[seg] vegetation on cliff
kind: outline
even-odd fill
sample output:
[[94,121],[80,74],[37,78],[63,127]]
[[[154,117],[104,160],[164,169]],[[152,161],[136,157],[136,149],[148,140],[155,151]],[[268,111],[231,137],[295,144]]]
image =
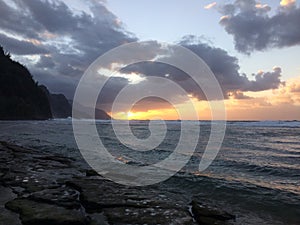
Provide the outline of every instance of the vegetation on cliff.
[[40,89],[37,83],[33,80],[32,76],[26,67],[17,62],[12,60],[10,54],[4,51],[3,47],[0,46],[0,120],[22,120],[26,119],[33,120],[42,120],[52,118],[51,108],[47,97],[45,93]]

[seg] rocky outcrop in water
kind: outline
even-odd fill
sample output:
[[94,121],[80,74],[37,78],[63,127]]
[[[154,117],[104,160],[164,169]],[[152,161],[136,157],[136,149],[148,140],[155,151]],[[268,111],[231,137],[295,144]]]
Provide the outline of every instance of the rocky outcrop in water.
[[235,216],[224,211],[219,209],[208,207],[210,206],[205,206],[193,200],[191,203],[191,210],[196,221],[200,224],[206,225],[217,224],[224,224],[226,221],[231,220],[235,220],[236,218]]
[[[146,187],[129,187],[120,185],[107,180],[91,170],[87,170],[76,166],[76,159],[49,152],[25,148],[0,141],[0,224],[48,225],[91,225],[100,224],[104,225],[113,224],[176,224],[180,225],[205,224],[229,224],[224,222],[229,218],[226,213],[199,208],[193,203],[191,212],[188,200],[179,194],[162,190],[154,186]],[[203,223],[202,217],[209,218],[209,223]]]

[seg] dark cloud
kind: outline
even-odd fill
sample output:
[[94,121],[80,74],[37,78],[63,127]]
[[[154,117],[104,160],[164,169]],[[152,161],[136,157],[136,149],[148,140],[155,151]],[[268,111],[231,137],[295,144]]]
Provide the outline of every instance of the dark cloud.
[[54,93],[64,93],[67,98],[69,99],[73,99],[73,95],[75,92],[76,87],[78,82],[78,80],[68,76],[58,75],[48,75],[51,74],[56,74],[51,70],[41,70],[37,68],[31,68],[31,73],[35,74],[34,78],[38,81],[39,84],[42,84],[48,86],[46,87],[51,87],[51,92]]
[[[32,40],[32,43],[28,41],[19,41],[5,36],[4,34],[0,36],[0,42],[6,49],[14,54],[40,54],[40,59],[37,64],[26,64],[37,79],[38,77],[40,83],[49,84],[49,89],[52,90],[64,89],[57,87],[66,84],[64,76],[68,76],[77,82],[89,65],[99,56],[105,52],[124,43],[137,40],[131,33],[126,32],[118,21],[116,16],[106,9],[101,1],[89,1],[85,3],[90,6],[91,14],[83,11],[74,13],[64,2],[57,0],[52,1],[46,0],[37,1],[35,0],[12,0],[8,6],[4,0],[0,0],[0,29],[6,33],[18,36],[24,40]],[[76,83],[72,82],[73,88],[68,88],[64,93],[71,97],[73,93],[67,92],[67,90],[75,90]],[[22,58],[18,57],[18,60],[22,62]],[[49,82],[50,78],[56,81]],[[24,58],[23,62],[29,62]],[[35,44],[40,43],[40,45]]]
[[260,91],[279,88],[279,86],[285,84],[280,80],[282,69],[278,67],[274,67],[272,72],[261,72],[255,75],[255,80],[251,80],[244,74],[239,72],[240,68],[237,58],[229,55],[225,50],[219,48],[215,48],[208,45],[204,43],[193,43],[193,37],[187,37],[180,43],[195,53],[203,59],[208,65],[216,77],[219,82],[222,89],[223,89],[224,95],[226,95],[230,92],[243,91]]
[[15,6],[13,8],[11,5],[7,5],[5,1],[1,0],[0,1],[0,29],[10,33],[20,35],[27,38],[35,38],[38,36],[38,32],[42,30],[42,26],[37,21],[33,20],[30,14],[30,13],[26,12],[26,8],[24,6],[22,1],[11,1],[9,2]]
[[[89,22],[90,17],[83,13],[81,16],[75,16],[72,12],[67,5],[62,2],[39,1],[33,0],[25,0],[20,3],[28,9],[33,20],[37,22],[46,30],[53,33],[67,34],[74,29],[76,29],[85,24]],[[89,25],[91,24],[86,24]]]
[[55,66],[55,64],[52,59],[53,58],[49,56],[45,56],[43,54],[40,58],[39,62],[35,65],[35,67],[40,68],[50,68]]
[[[254,75],[254,79],[250,80],[245,74],[239,72],[240,69],[237,58],[229,55],[225,50],[213,47],[205,43],[199,42],[197,38],[193,36],[186,36],[179,44],[189,49],[199,56],[205,61],[212,71],[217,79],[223,91],[223,95],[227,98],[230,94],[231,97],[242,99],[249,98],[241,92],[248,91],[260,91],[279,88],[278,87],[284,84],[280,79],[282,70],[278,67],[275,67],[272,72],[260,72]],[[176,82],[188,92],[188,93],[201,100],[205,99],[204,93],[202,91],[194,81],[184,72],[172,66],[161,63],[149,62],[143,62],[130,65],[120,71],[129,74],[133,72],[144,75],[145,77],[150,76],[156,76],[168,78]]]
[[243,92],[239,91],[232,91],[234,92],[230,92],[229,91],[228,96],[233,98],[236,99],[252,99],[252,98],[244,94]]
[[[7,5],[4,0],[0,0],[0,28],[4,34],[0,34],[0,43],[14,54],[18,54],[17,59],[22,60],[20,55],[33,54],[39,54],[38,63],[32,64],[24,57],[26,64],[36,79],[41,83],[49,87],[50,91],[58,93],[64,93],[68,98],[72,98],[78,82],[86,69],[96,58],[107,51],[124,43],[138,40],[133,35],[125,31],[115,15],[110,12],[100,1],[88,1],[87,3],[90,7],[90,12],[74,12],[64,3],[60,1],[12,0],[11,5]],[[239,72],[240,68],[236,57],[230,56],[226,51],[195,40],[193,36],[187,36],[179,43],[191,50],[205,61],[212,70],[220,84],[225,96],[231,95],[235,98],[248,98],[242,92],[247,91],[257,91],[274,89],[283,84],[280,80],[281,72],[280,68],[275,68],[273,72],[257,73],[252,81],[247,76]],[[189,76],[177,68],[163,64],[147,62],[147,63],[132,64],[120,71],[128,74],[135,72],[145,77],[150,76],[156,76],[165,77],[175,81],[193,96],[201,100],[205,99],[203,92]],[[112,102],[122,88],[131,82],[123,77],[113,77],[107,83],[102,91],[99,106],[109,111]],[[134,59],[144,58],[145,54],[151,58],[164,55],[165,48],[153,40],[149,45],[143,45],[134,52],[130,52],[131,58],[123,58],[123,62],[116,59],[115,63],[124,64],[130,63]],[[239,5],[227,5],[222,8],[224,13],[234,16],[244,12],[252,13],[254,1],[238,1]],[[134,85],[137,93],[148,86],[145,81]],[[162,103],[154,98],[149,98],[144,104],[152,102],[155,106]],[[264,7],[255,15],[259,18],[263,16],[268,7]],[[171,89],[169,95],[180,100],[180,96],[174,96]],[[4,35],[9,33],[22,41]],[[121,58],[122,54],[128,55],[128,52],[119,52]]]
[[220,7],[219,10],[223,15],[221,18],[220,23],[229,34],[233,35],[236,49],[241,52],[249,54],[255,50],[262,50],[274,47],[278,47],[278,48],[297,45],[300,45],[300,28],[299,24],[300,18],[300,9],[294,2],[288,5],[280,6],[274,15],[270,16],[268,12],[272,9],[267,5],[263,5],[257,1],[253,0],[237,0],[232,4],[226,4]]
[[253,81],[248,82],[245,86],[240,89],[243,91],[253,91],[257,92],[258,91],[262,91],[272,89],[276,89],[280,86],[278,85],[284,85],[284,82],[281,82],[280,78],[281,76],[281,72],[282,72],[280,67],[274,67],[272,72],[265,72],[261,71],[256,74],[255,75],[255,80]]
[[[111,77],[104,86],[101,91],[97,102],[97,107],[109,112],[112,110],[112,104],[120,91],[129,83],[127,79],[120,77]],[[130,105],[125,103],[127,102],[124,102],[124,111],[127,111],[129,106]]]
[[7,50],[13,54],[20,55],[26,55],[41,54],[45,54],[50,52],[45,48],[43,46],[35,45],[29,41],[19,40],[12,38],[0,33],[0,42],[6,50]]

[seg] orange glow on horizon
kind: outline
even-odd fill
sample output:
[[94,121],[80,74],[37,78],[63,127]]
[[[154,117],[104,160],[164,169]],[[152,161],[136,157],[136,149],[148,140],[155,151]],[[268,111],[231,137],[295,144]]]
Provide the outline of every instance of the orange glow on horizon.
[[113,117],[112,118],[120,120],[153,120],[157,119],[170,120],[176,120],[178,119],[178,115],[176,110],[173,108],[167,108],[163,109],[156,109],[144,111],[136,111],[120,112],[113,114],[109,114]]
[[[232,97],[223,101],[226,108],[227,120],[300,120],[300,76],[286,81],[286,85],[273,90],[269,90],[257,92],[244,92],[242,96],[247,96],[248,98],[237,99]],[[134,107],[128,112],[121,112],[111,115],[114,119],[131,120],[153,120],[157,119],[170,120],[176,120],[181,119],[175,107],[184,113],[184,118],[193,120],[192,114],[189,110],[188,106],[185,102],[174,107],[170,105],[165,106],[159,105],[155,109],[141,110],[141,108],[135,110]],[[212,119],[210,106],[218,110],[218,107],[222,107],[221,101],[208,102],[204,101],[199,101],[194,98],[190,98],[198,114],[199,120],[210,120]],[[215,120],[219,120],[221,118],[214,118]]]

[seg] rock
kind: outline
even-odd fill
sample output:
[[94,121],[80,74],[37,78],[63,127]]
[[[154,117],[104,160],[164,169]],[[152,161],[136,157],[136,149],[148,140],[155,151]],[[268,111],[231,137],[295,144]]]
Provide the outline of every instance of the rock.
[[5,209],[4,205],[9,201],[10,201],[16,197],[11,190],[11,189],[6,187],[0,186],[0,225],[6,225],[10,224],[17,225],[21,225],[21,222],[17,214],[6,209]]
[[[189,200],[182,197],[180,193],[171,192],[167,190],[160,190],[158,186],[144,187],[131,187],[120,185],[108,180],[91,170],[87,170],[87,167],[81,167],[68,158],[60,155],[34,149],[29,149],[5,143],[0,143],[0,148],[1,158],[10,160],[5,163],[0,163],[0,169],[4,174],[1,178],[1,182],[12,190],[16,195],[14,200],[10,199],[2,203],[3,208],[15,218],[20,217],[23,225],[52,224],[82,224],[93,225],[124,224],[186,224],[191,225],[196,224],[189,212],[187,207]],[[6,224],[17,224],[6,219]],[[5,218],[12,218],[6,215]]]
[[194,224],[193,219],[189,213],[185,204],[179,200],[180,196],[174,197],[176,196],[171,197],[167,195],[160,195],[157,190],[144,187],[142,188],[122,186],[106,180],[99,176],[98,179],[91,177],[83,177],[74,179],[66,184],[69,186],[75,188],[80,192],[80,201],[88,213],[98,213],[103,212],[109,224],[178,224],[182,225],[187,224]]
[[86,175],[87,177],[92,176],[99,176],[99,175],[95,170],[91,169],[87,170],[86,171]]
[[103,213],[97,213],[93,214],[89,214],[90,221],[89,225],[109,225],[108,221],[107,223],[107,218],[105,217]]
[[103,110],[97,108],[93,109],[95,113],[96,114],[89,114],[90,111],[91,113],[90,107],[84,106],[76,102],[73,102],[73,106],[76,105],[76,106],[77,107],[73,108],[72,115],[73,118],[82,119],[93,119],[107,120],[111,120],[112,118]]
[[34,149],[29,149],[3,142],[0,142],[0,151],[2,158],[11,158],[5,162],[7,163],[0,164],[0,171],[4,174],[1,178],[1,180],[6,186],[10,186],[19,195],[28,194],[44,190],[45,189],[49,189],[61,187],[70,178],[81,174],[72,164],[74,161],[61,155],[48,153]]
[[207,225],[220,224],[224,224],[224,221],[231,220],[235,220],[236,217],[233,215],[226,212],[222,210],[217,209],[208,207],[209,206],[204,206],[200,204],[195,201],[192,201],[191,206],[192,207],[191,210],[194,217],[196,221],[200,224]]
[[72,116],[72,108],[66,97],[62,94],[51,94],[45,85],[40,85],[39,87],[46,95],[49,101],[53,117],[56,118],[67,118]]
[[66,187],[57,187],[59,188],[49,189],[45,189],[41,191],[35,192],[28,196],[28,198],[37,202],[42,202],[46,203],[53,204],[67,208],[72,209],[79,209],[81,206],[79,200],[79,193],[73,189]]
[[52,224],[59,225],[83,225],[87,224],[87,219],[82,212],[73,210],[66,209],[58,206],[45,203],[41,203],[26,199],[20,198],[6,203],[5,207],[10,210],[11,210],[20,214],[20,219],[24,225],[48,225]]
[[101,179],[90,179],[78,178],[66,183],[69,186],[75,188],[80,192],[80,200],[85,208],[89,213],[102,212],[103,208],[124,207],[135,207],[139,206],[139,203],[135,201],[128,198],[121,192],[127,192],[121,186],[117,185],[112,182],[104,181]]
[[144,208],[126,207],[120,207],[105,209],[104,212],[107,217],[108,222],[111,224],[159,224],[170,225],[168,224],[177,225],[191,225],[195,224],[193,220],[187,211],[182,209],[172,208],[169,205],[168,209],[163,208],[151,207]]

